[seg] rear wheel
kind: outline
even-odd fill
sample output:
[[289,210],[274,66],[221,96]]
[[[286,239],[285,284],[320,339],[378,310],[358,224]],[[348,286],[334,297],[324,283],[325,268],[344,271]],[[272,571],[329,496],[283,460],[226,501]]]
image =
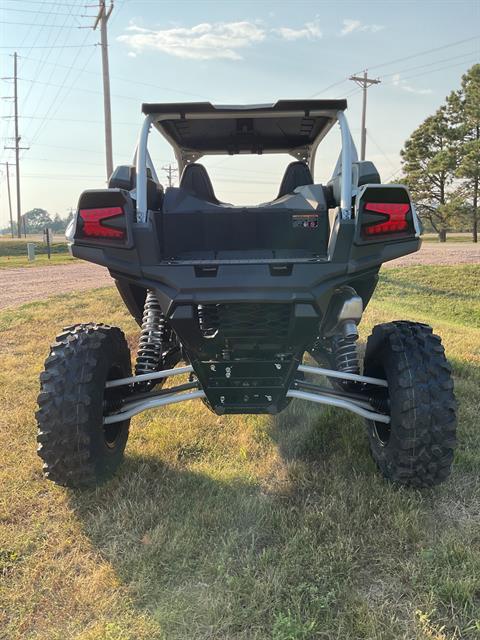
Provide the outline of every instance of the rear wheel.
[[456,439],[456,407],[450,366],[446,358],[440,338],[434,334],[429,326],[415,322],[398,321],[375,326],[367,344],[364,368],[364,375],[388,379],[388,392],[379,401],[390,406],[391,424],[367,421],[368,434],[372,456],[385,477],[394,482],[415,487],[426,487],[442,483],[450,473]]
[[103,425],[104,404],[114,405],[119,393],[116,389],[105,391],[105,383],[109,380],[131,376],[130,352],[123,333],[120,329],[101,324],[90,323],[68,327],[57,338],[45,363],[45,369],[40,376],[41,388],[38,400],[39,408],[36,415],[38,424],[38,453],[43,461],[45,475],[58,484],[73,487],[95,485],[114,473],[122,460],[128,436],[129,420],[109,425]]

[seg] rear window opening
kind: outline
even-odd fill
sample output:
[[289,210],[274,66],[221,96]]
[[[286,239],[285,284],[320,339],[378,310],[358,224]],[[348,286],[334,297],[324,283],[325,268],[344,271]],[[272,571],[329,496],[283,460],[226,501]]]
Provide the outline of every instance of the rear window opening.
[[286,154],[264,156],[254,155],[216,156],[205,156],[198,161],[207,168],[216,196],[220,201],[238,206],[253,206],[274,200],[278,194],[281,181],[287,167],[295,158]]

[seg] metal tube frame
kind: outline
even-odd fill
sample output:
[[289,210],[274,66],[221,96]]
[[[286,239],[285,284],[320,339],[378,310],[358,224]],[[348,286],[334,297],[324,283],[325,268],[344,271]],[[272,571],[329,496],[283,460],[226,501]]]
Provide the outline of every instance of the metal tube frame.
[[[136,218],[137,223],[145,223],[147,219],[147,167],[151,168],[153,179],[159,182],[148,149],[148,137],[155,118],[153,114],[146,116],[142,126],[135,155],[136,169],[136,196],[137,200],[136,207],[137,211]],[[340,127],[342,144],[341,157],[341,201],[340,206],[342,219],[349,219],[353,216],[351,210],[352,192],[352,177],[353,141],[346,116],[343,111],[337,111],[336,117]],[[310,151],[310,165],[313,170],[316,152],[320,139],[317,139]],[[180,170],[183,168],[184,163],[175,149]]]
[[173,394],[161,397],[153,398],[149,400],[139,401],[132,403],[132,405],[126,405],[120,412],[104,417],[103,424],[111,424],[125,420],[130,418],[137,414],[149,409],[168,405],[205,397],[205,393],[201,390],[179,394]]
[[351,211],[352,205],[352,139],[347,119],[343,111],[337,111],[337,119],[340,125],[342,145],[341,158],[341,201],[340,205],[341,213],[341,219],[351,219],[352,215]]
[[377,422],[390,423],[390,417],[384,414],[368,410],[354,401],[325,395],[318,393],[313,393],[297,390],[289,390],[286,395],[288,397],[311,401],[317,403],[346,409],[367,419]]
[[145,223],[147,220],[147,160],[149,156],[148,151],[148,137],[153,121],[153,115],[146,116],[141,129],[137,148],[136,157],[136,219],[137,223]]
[[[368,399],[358,401],[349,397],[341,398],[341,392],[329,395],[319,392],[304,391],[294,388],[297,382],[293,381],[293,388],[288,391],[286,397],[294,398],[346,409],[367,419],[388,424],[391,418],[384,414],[376,412],[372,406],[368,403]],[[104,424],[110,424],[131,418],[135,415],[149,409],[199,398],[205,398],[206,394],[201,390],[183,393],[175,392],[161,396],[157,396],[150,399],[136,400],[125,404],[120,411],[104,417]],[[300,365],[297,371],[311,374],[352,381],[384,388],[389,387],[386,380],[305,365]],[[172,376],[180,375],[194,372],[192,365],[109,381],[106,384],[106,388],[115,388],[149,380],[158,380]]]
[[129,385],[135,383],[158,379],[166,378],[171,376],[180,375],[193,372],[193,367],[190,365],[187,366],[144,374],[108,381],[106,383],[106,388],[111,388]]
[[299,365],[298,371],[308,373],[315,375],[320,375],[328,377],[352,381],[364,383],[384,387],[388,387],[388,383],[386,380],[355,374],[348,373],[335,370],[331,370],[318,367],[314,367],[306,365]]

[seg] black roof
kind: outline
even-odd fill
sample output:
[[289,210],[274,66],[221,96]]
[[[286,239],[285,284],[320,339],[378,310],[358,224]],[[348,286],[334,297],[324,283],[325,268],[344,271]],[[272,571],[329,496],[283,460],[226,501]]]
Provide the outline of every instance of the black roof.
[[182,115],[187,114],[228,113],[240,111],[258,112],[259,114],[266,111],[276,112],[287,111],[303,111],[307,113],[311,111],[325,110],[332,111],[345,110],[348,102],[344,99],[326,99],[326,100],[314,99],[296,100],[280,100],[273,104],[249,105],[214,105],[209,102],[165,103],[142,103],[142,110],[144,114],[166,114],[177,113]]
[[270,153],[290,153],[301,158],[304,151],[309,155],[311,149],[327,132],[336,120],[336,112],[345,110],[347,106],[346,100],[280,100],[274,104],[258,105],[213,105],[208,102],[180,103],[150,103],[142,105],[143,113],[154,116],[155,125],[171,143],[180,157],[185,161],[192,161],[205,154]]

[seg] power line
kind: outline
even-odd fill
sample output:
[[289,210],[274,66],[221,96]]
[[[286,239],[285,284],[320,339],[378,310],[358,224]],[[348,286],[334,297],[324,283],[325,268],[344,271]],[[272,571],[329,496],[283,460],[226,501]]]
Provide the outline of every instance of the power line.
[[[401,80],[408,80],[427,75],[448,69],[463,66],[467,63],[472,62],[476,62],[476,59],[469,61],[465,61],[451,65],[447,65],[434,69],[426,71],[416,74],[403,77]],[[392,80],[384,83],[385,85],[389,85],[396,84],[396,80]],[[392,74],[395,75],[397,74]]]
[[[370,65],[366,67],[370,70],[392,65],[393,64],[425,55],[462,44],[468,42],[479,40],[479,36],[474,36],[472,37],[446,44],[432,49],[421,51],[414,54],[393,60],[377,65]],[[345,78],[309,96],[311,98],[327,91],[336,86],[338,86],[348,80]],[[389,75],[395,75],[394,74],[387,74]],[[362,72],[356,72],[357,74]]]
[[103,152],[97,150],[85,148],[72,147],[71,145],[66,146],[58,145],[52,145],[40,143],[36,143],[36,146],[55,149],[60,149],[76,151],[83,152],[91,154],[99,154],[103,155]]
[[[38,127],[33,135],[32,142],[35,142],[41,132],[44,125],[53,109],[56,104],[57,108],[53,114],[52,118],[54,118],[59,109],[61,105],[58,100],[63,89],[64,89],[71,72],[68,72],[65,76],[62,83],[60,87],[56,93],[46,113],[42,118],[42,121]],[[68,95],[75,82],[75,79],[71,86],[67,88],[67,91],[64,97],[65,100]],[[86,60],[85,67],[89,63],[95,52],[93,49],[91,56]],[[74,59],[74,64],[80,55],[81,51],[77,51],[76,55]],[[87,33],[85,37],[84,42],[88,39],[89,33]]]
[[[30,23],[20,22],[0,21],[0,25],[5,25],[26,26],[45,27],[63,29],[70,29],[71,27],[67,25],[66,26],[53,24],[52,23],[46,24]],[[66,14],[56,14],[59,15],[68,15]]]
[[450,61],[469,56],[478,55],[475,51],[470,52],[447,58],[445,58],[423,65],[416,65],[412,67],[401,69],[397,71],[382,75],[381,77],[384,78],[390,77],[395,75],[398,73],[404,73],[409,71],[431,67],[444,62],[450,62]]
[[[57,0],[50,1],[44,0],[23,0],[24,3],[29,4],[35,4],[44,6],[45,5],[58,5],[78,8],[79,5],[74,3],[70,3],[60,2]],[[18,2],[18,0],[3,0],[6,2]]]
[[468,38],[457,41],[450,43],[431,49],[418,52],[414,54],[393,60],[377,65],[373,65],[368,67],[370,70],[392,65],[397,63],[417,57],[425,55],[456,46],[463,43],[470,42],[475,40],[479,40],[479,36],[474,36]]
[[[45,62],[47,62],[52,52],[53,51],[49,50],[42,55],[42,61],[37,64],[35,71],[35,77],[38,77],[43,70],[45,66]],[[69,41],[69,35],[73,27],[71,27],[65,34],[63,45],[66,45]],[[76,20],[76,16],[70,8],[70,12],[63,22],[63,26],[67,24],[68,17],[72,17]],[[61,32],[57,32],[56,36],[50,44],[56,45],[61,35]],[[30,95],[33,88],[32,84],[29,89],[25,98],[25,103],[27,103]],[[49,82],[53,76],[54,71],[52,70],[48,78]],[[44,92],[42,92],[40,99],[41,102],[44,96]],[[48,33],[47,38],[49,39],[50,35]],[[37,33],[41,33],[42,29]],[[53,31],[49,32],[53,35]],[[30,131],[28,127],[27,132]],[[37,39],[34,44],[38,41]]]
[[[377,149],[384,158],[387,163],[389,164],[391,169],[395,169],[395,166],[391,160],[373,137],[370,132],[369,133],[368,131],[367,136]],[[399,170],[397,169],[393,172],[395,173]]]
[[[128,83],[129,85],[133,84],[143,86],[154,88],[162,91],[166,91],[194,97],[209,99],[209,96],[180,90],[175,88],[167,87],[147,82],[138,81],[131,78],[123,78],[119,76],[111,75],[110,78],[118,81]],[[60,63],[46,62],[45,64],[51,65],[60,68],[70,69],[76,72],[99,76],[101,72],[90,70],[82,69],[78,67],[72,67],[72,65],[65,65]],[[26,59],[33,61],[37,61],[39,59],[26,56],[19,56],[19,58]]]
[[[30,47],[27,52],[29,55],[32,46],[36,45],[40,37],[44,30],[44,28],[41,28],[36,31],[35,39],[34,37],[33,42],[28,40],[29,38],[32,31],[32,26],[26,32],[20,46],[22,46],[28,41]],[[55,44],[56,40],[58,40],[58,31],[57,36],[54,42],[50,42],[48,35],[47,38],[46,45],[50,45]],[[36,18],[39,13],[35,13],[33,17]],[[56,5],[57,6],[60,4],[57,0]],[[29,90],[27,96],[29,96],[30,92]],[[49,51],[46,56],[50,55]],[[43,57],[45,57],[45,53],[43,53]],[[37,64],[37,72],[39,67]],[[17,56],[18,59],[18,53]]]
[[86,48],[97,47],[97,44],[90,44],[88,45],[68,45],[50,46],[46,45],[38,46],[34,46],[32,47],[27,45],[23,46],[19,46],[15,47],[11,45],[9,46],[4,45],[0,46],[1,49],[7,49],[12,50],[13,48],[18,49],[50,49],[77,48],[75,49],[82,48]]
[[51,164],[72,164],[83,165],[87,164],[90,166],[104,166],[104,163],[96,162],[91,162],[91,159],[81,161],[77,160],[78,161],[72,160],[67,160],[62,157],[61,160],[56,161],[51,158],[39,157],[29,155],[22,161],[27,162],[33,161],[34,162],[47,162]]
[[[66,13],[48,11],[44,11],[33,9],[37,15],[60,16],[69,16],[72,14]],[[27,13],[31,14],[33,10],[29,9],[22,9],[16,8],[4,7],[3,10],[5,11],[16,12]],[[49,3],[52,4],[61,4],[57,2],[58,3]],[[71,5],[74,6],[76,5]]]
[[[52,117],[48,117],[48,111],[47,114],[38,116],[28,115],[22,115],[21,118],[24,119],[33,120],[50,121],[55,119],[56,122],[69,122],[74,123],[97,124],[103,124],[103,120],[90,120],[78,118],[55,118],[55,113]],[[114,123],[120,126],[138,126],[138,122],[122,122],[118,121]],[[5,116],[2,118],[11,118],[11,116]]]
[[321,90],[307,97],[309,98],[313,98],[319,95],[328,91],[333,88],[342,84],[348,80],[345,78],[341,80],[332,84]]

